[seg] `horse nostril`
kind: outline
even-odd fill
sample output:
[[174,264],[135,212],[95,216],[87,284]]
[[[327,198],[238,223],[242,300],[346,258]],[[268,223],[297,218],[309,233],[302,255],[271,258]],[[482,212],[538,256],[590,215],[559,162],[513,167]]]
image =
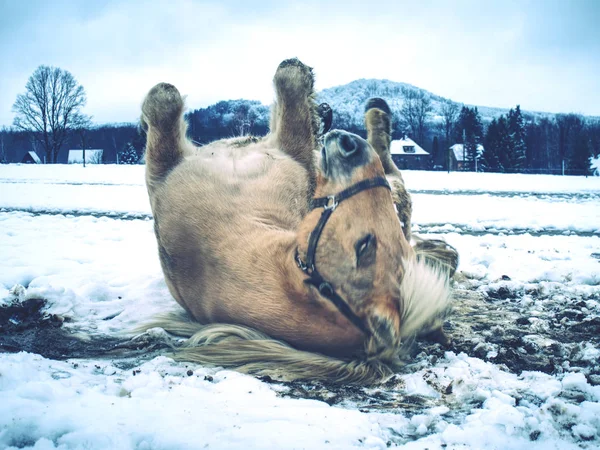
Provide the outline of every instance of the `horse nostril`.
[[341,152],[344,157],[348,157],[356,153],[359,147],[357,139],[355,137],[348,134],[341,134],[338,140],[338,144]]

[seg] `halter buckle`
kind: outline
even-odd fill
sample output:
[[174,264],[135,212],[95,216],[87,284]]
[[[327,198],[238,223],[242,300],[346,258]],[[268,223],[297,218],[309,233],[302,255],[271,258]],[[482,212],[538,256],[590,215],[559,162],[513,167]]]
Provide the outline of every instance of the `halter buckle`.
[[330,210],[332,211],[336,209],[339,203],[337,200],[335,195],[329,195],[331,196],[327,196],[327,203],[324,207],[324,210]]
[[[303,272],[309,274],[309,276],[311,272],[311,268],[307,266],[305,262],[301,259],[301,258],[297,251],[295,256],[296,262],[298,266]],[[314,269],[314,264],[312,268]]]

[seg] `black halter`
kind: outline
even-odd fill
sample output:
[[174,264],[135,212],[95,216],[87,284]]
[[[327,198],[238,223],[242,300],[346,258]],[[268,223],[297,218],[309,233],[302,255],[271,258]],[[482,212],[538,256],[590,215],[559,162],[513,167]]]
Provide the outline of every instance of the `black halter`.
[[355,314],[344,300],[336,293],[334,288],[330,283],[325,280],[317,270],[315,264],[315,255],[318,242],[324,228],[329,218],[340,202],[353,196],[362,191],[376,187],[384,187],[391,190],[391,189],[386,179],[382,177],[378,177],[370,179],[364,180],[353,185],[335,195],[313,199],[311,203],[311,209],[324,208],[321,216],[315,228],[310,234],[308,248],[305,263],[300,257],[296,250],[296,261],[300,269],[310,277],[305,282],[314,286],[318,289],[320,294],[331,301],[346,318],[362,331],[366,334],[370,334],[363,321]]

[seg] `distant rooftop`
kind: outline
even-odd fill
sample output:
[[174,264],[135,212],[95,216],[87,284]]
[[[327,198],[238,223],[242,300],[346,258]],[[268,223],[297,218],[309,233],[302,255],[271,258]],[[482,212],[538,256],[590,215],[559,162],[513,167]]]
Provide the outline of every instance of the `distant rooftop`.
[[[455,157],[457,161],[464,161],[466,156],[466,152],[463,151],[463,144],[455,144],[450,147],[450,148],[454,153]],[[483,145],[479,144],[478,143],[477,148],[478,157],[481,157],[483,153],[484,149]]]
[[390,150],[392,155],[430,155],[426,151],[411,139],[407,137],[402,138],[404,139],[394,140],[391,143]]
[[36,164],[41,164],[41,161],[39,157],[35,151],[28,151],[27,153]]

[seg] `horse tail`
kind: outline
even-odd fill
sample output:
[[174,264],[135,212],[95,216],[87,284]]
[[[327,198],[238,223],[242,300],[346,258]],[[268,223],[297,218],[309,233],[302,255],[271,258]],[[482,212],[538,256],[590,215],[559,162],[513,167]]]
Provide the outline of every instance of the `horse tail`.
[[193,146],[186,137],[187,124],[183,118],[184,101],[176,87],[167,83],[159,83],[150,90],[145,99],[142,106],[142,127],[147,133],[146,156],[145,154],[147,184],[150,189],[167,175],[171,169],[181,162],[186,155],[192,150]]
[[218,323],[205,325],[193,321],[185,312],[161,314],[152,322],[139,327],[136,331],[140,332],[159,327],[172,334],[186,339],[182,344],[176,347],[170,356],[177,360],[233,369],[245,373],[262,376],[268,375],[273,378],[287,381],[300,380],[318,380],[333,383],[349,383],[372,384],[383,381],[393,374],[393,369],[379,358],[361,360],[357,359],[341,359],[297,349],[282,341],[273,338],[255,329],[239,325]]

